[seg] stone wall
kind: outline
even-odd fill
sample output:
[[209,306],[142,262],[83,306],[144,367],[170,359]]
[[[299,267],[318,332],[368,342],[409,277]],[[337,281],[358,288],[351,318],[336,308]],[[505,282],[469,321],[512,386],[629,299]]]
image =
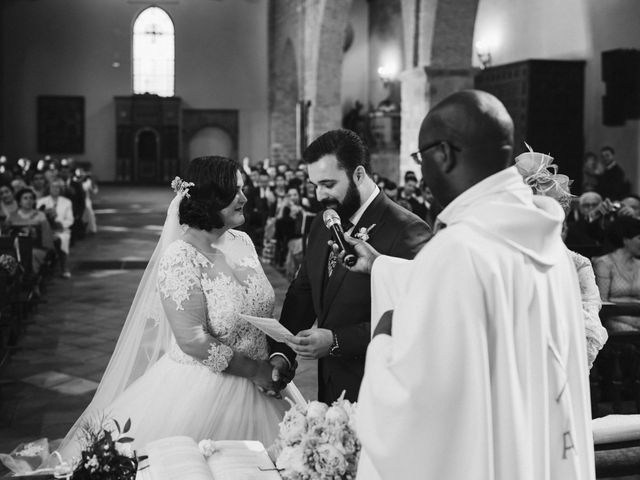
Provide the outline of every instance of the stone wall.
[[[273,158],[291,159],[296,150],[296,122],[291,120],[293,90],[297,90],[297,100],[311,101],[306,132],[309,142],[325,131],[340,127],[342,114],[341,98],[340,94],[344,38],[352,0],[272,0],[270,12],[270,77],[271,93],[270,124],[271,154]],[[401,0],[402,35],[404,72],[400,76],[402,99],[401,145],[398,168],[392,168],[402,176],[407,169],[418,170],[409,161],[409,153],[417,148],[417,139],[420,123],[430,106],[445,93],[472,86],[473,72],[471,65],[473,49],[472,43],[478,0]],[[291,72],[294,67],[297,72],[297,85],[286,79],[282,72]],[[284,48],[289,41],[292,48]]]

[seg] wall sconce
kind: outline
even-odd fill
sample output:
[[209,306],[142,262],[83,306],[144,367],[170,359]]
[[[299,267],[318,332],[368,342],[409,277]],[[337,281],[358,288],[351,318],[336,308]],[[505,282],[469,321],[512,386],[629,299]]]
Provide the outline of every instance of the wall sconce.
[[383,65],[378,68],[377,72],[379,77],[382,82],[383,86],[386,88],[394,81],[397,74],[397,70],[389,65]]
[[475,51],[478,59],[482,65],[482,68],[485,69],[491,66],[492,58],[489,45],[483,42],[478,41],[475,45]]

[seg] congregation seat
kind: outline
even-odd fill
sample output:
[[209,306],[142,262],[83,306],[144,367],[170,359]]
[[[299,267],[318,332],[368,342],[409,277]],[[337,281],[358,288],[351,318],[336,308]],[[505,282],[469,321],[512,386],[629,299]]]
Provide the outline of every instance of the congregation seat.
[[[640,331],[630,332],[609,332],[609,338],[596,359],[590,374],[596,471],[596,478],[613,478],[640,473]],[[640,316],[640,303],[615,303],[605,302],[599,315],[603,321],[611,317],[623,315]]]

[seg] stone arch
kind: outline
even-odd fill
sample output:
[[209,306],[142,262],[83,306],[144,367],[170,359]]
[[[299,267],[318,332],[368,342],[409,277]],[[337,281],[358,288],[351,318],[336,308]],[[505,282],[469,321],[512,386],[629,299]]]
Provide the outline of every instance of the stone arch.
[[306,13],[307,23],[312,22],[309,29],[312,35],[318,35],[309,39],[311,54],[308,58],[312,59],[310,75],[307,76],[311,103],[308,134],[310,141],[323,132],[340,127],[342,115],[340,101],[341,75],[344,39],[352,0],[323,0],[315,7],[319,10]]
[[401,76],[402,89],[400,172],[401,176],[407,170],[416,170],[410,159],[410,152],[417,150],[417,141],[420,124],[430,107],[451,93],[463,89],[473,87],[474,70],[472,66],[474,29],[479,0],[403,0],[403,20],[405,24],[405,38],[412,43],[407,43],[407,52],[414,67],[406,69]]
[[297,136],[298,130],[297,122],[298,118],[296,110],[299,98],[298,71],[298,66],[296,58],[296,52],[291,39],[287,38],[282,49],[281,53],[277,54],[278,64],[274,72],[273,79],[271,100],[272,104],[271,111],[271,158],[275,163],[284,162],[293,164],[298,152],[298,140]]

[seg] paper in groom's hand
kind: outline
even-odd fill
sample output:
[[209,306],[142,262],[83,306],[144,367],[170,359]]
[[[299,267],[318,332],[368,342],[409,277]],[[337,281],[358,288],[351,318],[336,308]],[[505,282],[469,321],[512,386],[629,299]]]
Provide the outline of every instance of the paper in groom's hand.
[[272,318],[265,318],[242,314],[240,314],[240,317],[262,331],[277,342],[284,343],[294,335],[277,320]]

